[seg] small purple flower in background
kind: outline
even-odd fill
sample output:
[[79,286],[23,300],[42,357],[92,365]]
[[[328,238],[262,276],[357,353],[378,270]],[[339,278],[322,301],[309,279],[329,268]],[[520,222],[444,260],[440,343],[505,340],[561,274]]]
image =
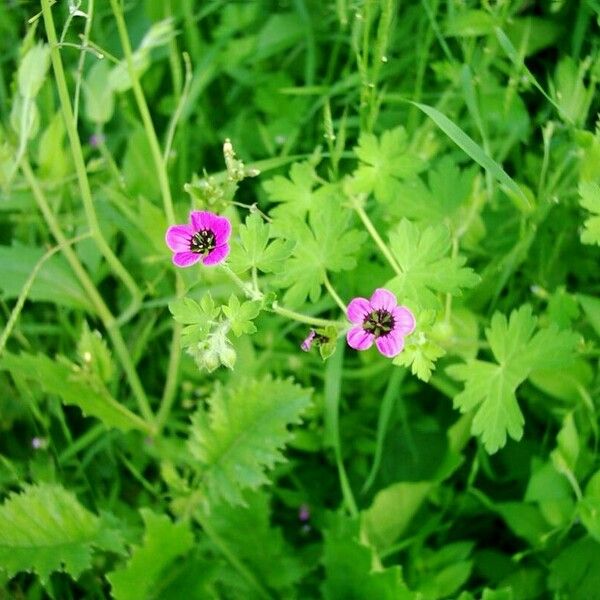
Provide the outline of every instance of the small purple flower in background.
[[397,305],[397,300],[394,294],[388,290],[380,288],[375,290],[369,300],[359,297],[352,300],[347,308],[347,317],[355,326],[350,329],[347,334],[347,343],[356,350],[365,350],[371,347],[374,342],[381,354],[388,357],[394,357],[404,349],[404,337],[414,331],[416,323],[413,313],[406,307]]
[[200,261],[207,266],[215,265],[223,261],[229,253],[228,241],[231,233],[231,223],[228,219],[206,211],[192,211],[189,216],[191,224],[181,225],[175,225],[168,228],[165,239],[168,246],[174,253],[172,261],[175,265],[181,267],[188,267]]
[[93,133],[89,138],[89,143],[91,147],[96,148],[103,144],[105,140],[105,136],[101,133]]
[[304,503],[299,507],[298,514],[298,518],[301,522],[305,523],[310,520],[310,507],[305,503]]
[[309,334],[308,335],[305,339],[300,346],[300,347],[304,352],[308,352],[311,348],[316,337],[316,333],[314,330],[310,330]]

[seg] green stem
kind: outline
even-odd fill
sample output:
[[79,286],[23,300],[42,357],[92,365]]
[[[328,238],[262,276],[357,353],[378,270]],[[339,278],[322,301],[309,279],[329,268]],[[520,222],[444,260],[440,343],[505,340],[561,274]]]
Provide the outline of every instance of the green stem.
[[169,223],[174,224],[175,218],[170,188],[161,150],[149,110],[133,60],[133,54],[121,6],[118,0],[110,0],[112,11],[115,17],[120,40],[127,64],[134,95],[143,124],[159,182],[165,214]]
[[[2,354],[6,344],[18,319],[27,297],[36,278],[43,265],[57,252],[63,249],[63,245],[59,244],[46,252],[35,265],[24,285],[19,295],[5,327],[0,336],[0,357]],[[89,233],[85,233],[67,241],[67,245],[71,245],[76,243],[91,236]]]
[[332,297],[345,315],[347,311],[347,307],[340,297],[337,293],[330,281],[326,273],[325,272],[324,280],[324,284],[328,292]]
[[121,364],[137,402],[140,411],[146,421],[151,421],[153,416],[149,403],[133,364],[128,350],[114,317],[72,248],[51,208],[27,160],[23,159],[21,163],[21,169],[27,181],[40,210],[52,234],[61,248],[63,253],[93,305],[97,313],[109,335]]
[[50,51],[54,74],[64,120],[78,181],[87,222],[93,238],[101,253],[110,266],[112,270],[123,282],[130,292],[131,302],[127,314],[131,316],[136,313],[141,305],[142,295],[134,279],[121,263],[108,244],[103,235],[97,218],[85,164],[82,148],[72,107],[61,57],[52,13],[50,0],[41,0],[41,4],[46,33],[50,47]]
[[353,207],[369,233],[393,269],[398,275],[402,275],[402,270],[389,249],[384,242],[375,228],[372,222],[362,206],[361,205],[359,199],[355,198],[352,202]]
[[340,322],[336,321],[318,318],[302,314],[280,306],[274,301],[271,310],[275,313],[298,322],[318,327],[325,327],[333,325],[333,326],[340,327]]
[[210,523],[209,519],[206,519],[199,509],[193,515],[211,541],[229,562],[232,566],[248,583],[258,594],[258,596],[267,600],[272,600],[272,596],[256,577],[248,568],[231,550],[224,540],[220,536]]

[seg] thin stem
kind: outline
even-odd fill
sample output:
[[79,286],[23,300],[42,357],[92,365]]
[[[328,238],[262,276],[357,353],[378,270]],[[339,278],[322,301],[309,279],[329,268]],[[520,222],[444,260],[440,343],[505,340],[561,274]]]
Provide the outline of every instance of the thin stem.
[[201,510],[197,510],[193,515],[211,541],[229,562],[232,566],[248,583],[258,594],[262,598],[268,600],[272,600],[272,596],[242,561],[234,554],[226,543],[212,526],[209,519],[205,519],[203,514],[201,514]]
[[164,209],[168,222],[172,224],[175,220],[172,198],[167,175],[159,143],[145,97],[134,64],[132,50],[121,6],[118,0],[110,0],[112,10],[116,20],[120,40],[127,64],[133,91],[149,144],[161,191]]
[[254,290],[251,286],[243,281],[237,274],[232,271],[230,267],[225,264],[221,264],[220,267],[221,271],[227,275],[240,289],[244,294],[246,296],[252,300],[260,300],[264,297],[258,290]]
[[[3,352],[8,339],[9,338],[16,323],[32,286],[38,274],[42,267],[54,254],[63,249],[63,245],[59,244],[46,252],[38,261],[35,265],[24,285],[11,312],[5,327],[0,336],[0,357]],[[67,245],[71,245],[77,243],[82,240],[90,237],[91,233],[85,233],[67,241]]]
[[353,207],[369,233],[393,269],[398,275],[402,275],[402,270],[389,249],[384,242],[375,228],[372,222],[357,198],[354,198],[352,202]]
[[275,313],[298,322],[318,327],[323,327],[332,326],[340,327],[341,323],[337,321],[330,320],[313,317],[296,312],[278,305],[275,301],[270,309]]
[[79,58],[77,70],[76,86],[73,105],[74,120],[77,124],[79,109],[80,93],[84,66],[88,42],[92,24],[94,11],[94,0],[88,0],[86,21],[82,38],[82,51]]
[[95,309],[110,337],[121,364],[137,402],[140,411],[146,421],[151,421],[153,416],[149,403],[131,359],[129,352],[113,316],[76,254],[69,245],[69,241],[66,237],[43,192],[27,160],[23,159],[21,163],[21,169],[49,228]]
[[74,163],[87,222],[91,233],[98,248],[112,270],[123,282],[130,292],[131,298],[130,309],[126,312],[133,314],[139,310],[142,295],[134,279],[121,263],[106,241],[101,231],[95,210],[81,145],[73,112],[58,44],[55,26],[50,6],[50,0],[41,0],[42,10],[47,37],[50,45],[51,59],[65,124],[70,143]]
[[161,432],[166,423],[176,396],[180,361],[181,357],[181,346],[180,339],[183,326],[179,323],[174,322],[166,379],[160,406],[157,414],[156,421],[157,433]]
[[325,272],[324,280],[324,284],[328,292],[332,297],[345,315],[347,311],[347,307],[340,297],[337,293],[330,281],[326,273]]

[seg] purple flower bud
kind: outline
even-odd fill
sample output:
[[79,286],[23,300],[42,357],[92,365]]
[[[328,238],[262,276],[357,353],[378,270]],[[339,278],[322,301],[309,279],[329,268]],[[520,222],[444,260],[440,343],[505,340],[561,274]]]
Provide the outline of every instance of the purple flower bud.
[[316,332],[314,330],[310,330],[309,334],[300,346],[303,351],[308,352],[311,348],[316,336]]
[[103,134],[99,133],[93,133],[89,138],[89,143],[93,148],[97,148],[98,147],[105,141],[105,137]]

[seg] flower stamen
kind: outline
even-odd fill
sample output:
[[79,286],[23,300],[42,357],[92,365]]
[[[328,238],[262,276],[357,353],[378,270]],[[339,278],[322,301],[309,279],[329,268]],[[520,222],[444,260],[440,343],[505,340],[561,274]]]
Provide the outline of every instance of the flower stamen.
[[216,248],[216,236],[210,229],[202,229],[193,235],[190,241],[190,251],[197,254],[207,254]]
[[374,310],[367,315],[363,323],[363,329],[369,333],[373,334],[376,338],[387,335],[394,329],[395,321],[392,314],[388,311],[384,309],[377,309],[379,310]]

